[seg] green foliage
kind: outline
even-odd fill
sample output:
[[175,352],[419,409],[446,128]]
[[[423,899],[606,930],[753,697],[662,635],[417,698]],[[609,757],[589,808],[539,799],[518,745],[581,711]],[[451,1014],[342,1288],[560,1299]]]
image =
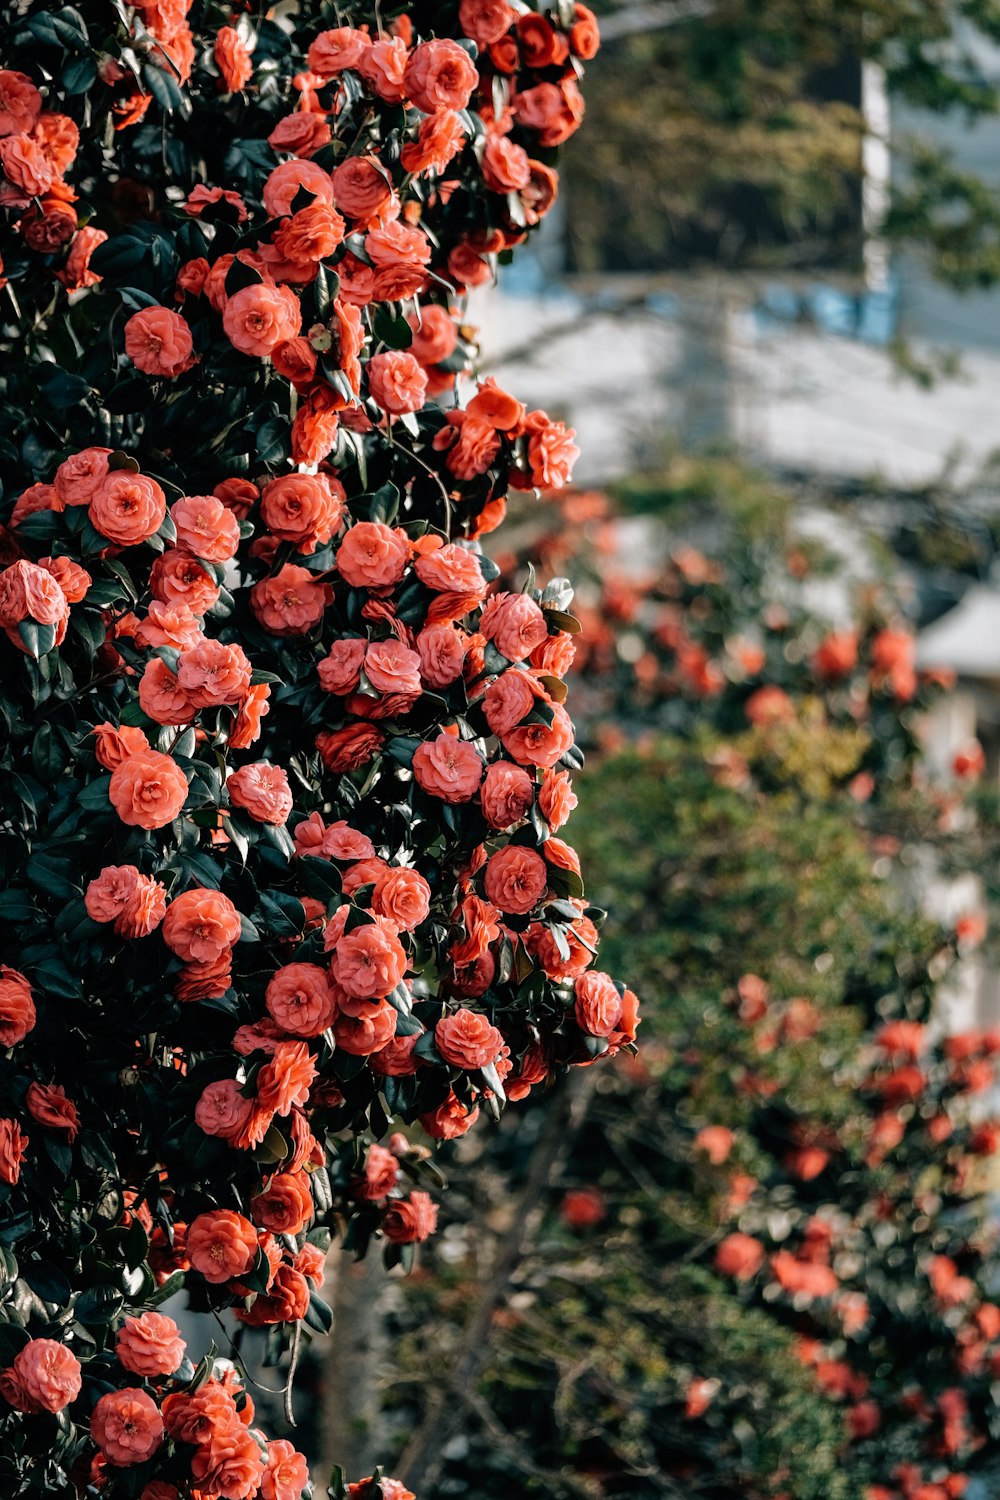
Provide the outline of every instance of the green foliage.
[[[853,952],[863,952],[872,912],[887,899],[884,886],[872,877],[870,857],[843,808],[806,800],[794,785],[767,797],[720,787],[708,743],[701,751],[660,744],[647,753],[627,752],[593,768],[584,784],[573,832],[594,869],[594,899],[614,912],[605,939],[616,960],[628,953],[639,967],[634,981],[674,1019],[678,1005],[685,1020],[697,1012],[706,990],[715,996],[746,972],[779,971],[789,995],[819,983],[825,994],[836,995]],[[817,970],[816,959],[829,954],[834,944],[840,968]],[[814,730],[812,738],[814,761],[833,748]],[[693,1010],[684,1004],[694,985]]]
[[[647,1019],[630,1073],[600,1079],[575,1147],[551,1193],[544,1228],[517,1272],[517,1292],[495,1326],[493,1361],[468,1405],[471,1447],[447,1463],[438,1493],[481,1497],[516,1475],[529,1493],[559,1495],[835,1496],[853,1500],[906,1460],[927,1483],[990,1460],[1000,1425],[978,1322],[987,1325],[996,1249],[984,1227],[979,1158],[992,1150],[993,1128],[981,1129],[975,1092],[992,1071],[976,1039],[934,1049],[924,1029],[954,949],[936,927],[907,910],[895,885],[874,873],[871,850],[851,800],[815,783],[815,766],[840,753],[836,731],[811,728],[812,765],[796,768],[779,724],[737,741],[746,772],[734,785],[718,739],[657,743],[608,758],[582,778],[575,830],[597,900],[611,906],[605,949],[637,979]],[[532,1140],[530,1115],[458,1174],[457,1192],[485,1205],[499,1193],[492,1175],[501,1169],[508,1190],[523,1180]],[[404,1348],[416,1364],[461,1321],[467,1288],[452,1269],[427,1298]],[[744,1236],[758,1258],[743,1277],[723,1257],[733,1234]],[[970,1278],[957,1300],[948,1301],[951,1276]],[[397,1399],[401,1420],[414,1410],[410,1393]],[[957,1399],[962,1421],[939,1426]]]
[[[446,1480],[435,1493],[480,1497],[499,1492],[552,1497],[648,1497],[694,1493],[715,1499],[761,1494],[758,1476],[793,1471],[796,1500],[854,1500],[837,1460],[841,1428],[835,1410],[817,1399],[792,1351],[792,1338],[763,1312],[739,1306],[713,1275],[696,1266],[664,1266],[664,1242],[619,1220],[581,1247],[578,1236],[555,1228],[494,1345],[490,1374],[464,1408],[463,1425],[472,1440],[467,1455],[448,1462]],[[408,1312],[414,1325],[398,1347],[405,1373],[435,1359],[449,1331],[441,1326],[466,1313],[472,1288],[443,1270],[438,1288],[414,1287]],[[697,1432],[684,1415],[690,1389],[705,1369],[726,1373],[727,1395]]]

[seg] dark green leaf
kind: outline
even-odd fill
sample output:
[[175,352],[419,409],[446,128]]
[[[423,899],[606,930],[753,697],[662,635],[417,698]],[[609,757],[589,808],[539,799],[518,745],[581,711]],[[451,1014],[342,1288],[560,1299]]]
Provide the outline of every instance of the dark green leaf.
[[98,66],[95,58],[88,56],[74,58],[62,71],[62,85],[65,92],[71,96],[84,93],[94,84],[98,75]]
[[182,104],[183,96],[176,80],[170,73],[152,64],[147,64],[143,69],[143,79],[149,91],[164,110],[170,112]]
[[112,1285],[98,1283],[81,1292],[74,1305],[74,1315],[85,1325],[95,1327],[107,1325],[118,1315],[124,1304],[124,1295]]
[[36,660],[46,655],[54,648],[56,628],[50,624],[39,624],[31,619],[25,619],[18,624],[18,634],[27,652]]

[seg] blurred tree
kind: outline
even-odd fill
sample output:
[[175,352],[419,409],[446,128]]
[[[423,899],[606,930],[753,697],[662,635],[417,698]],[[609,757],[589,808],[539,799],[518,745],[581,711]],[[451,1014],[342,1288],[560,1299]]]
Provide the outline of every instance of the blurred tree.
[[[588,78],[588,130],[567,152],[565,191],[571,263],[578,271],[691,269],[701,266],[860,269],[862,256],[862,146],[867,126],[862,109],[861,63],[868,60],[882,67],[889,97],[932,112],[961,111],[970,121],[997,112],[998,91],[983,62],[991,44],[1000,41],[1000,9],[994,0],[781,0],[716,0],[701,6],[600,7],[609,37]],[[957,170],[930,138],[894,139],[893,189],[883,233],[925,250],[937,275],[959,287],[991,284],[1000,272],[1000,207],[995,192],[981,179]]]

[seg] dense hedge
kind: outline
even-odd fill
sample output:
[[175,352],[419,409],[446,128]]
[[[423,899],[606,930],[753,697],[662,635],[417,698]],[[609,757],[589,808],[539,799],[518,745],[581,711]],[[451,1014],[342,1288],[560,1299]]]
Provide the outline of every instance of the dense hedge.
[[[458,388],[476,360],[465,300],[552,205],[554,148],[580,123],[580,63],[597,47],[594,20],[582,5],[535,12],[494,1],[342,9],[315,2],[273,15],[181,0],[53,6],[21,0],[0,19],[0,484],[0,711],[3,721],[0,1037],[0,1485],[5,1493],[293,1499],[310,1492],[305,1461],[286,1440],[265,1441],[236,1369],[208,1352],[197,1368],[159,1303],[186,1283],[198,1303],[270,1330],[269,1357],[293,1371],[302,1337],[331,1323],[319,1290],[331,1234],[360,1251],[376,1236],[396,1264],[434,1231],[436,1173],[399,1127],[419,1120],[431,1138],[454,1137],[553,1073],[632,1044],[636,998],[591,967],[595,932],[575,854],[557,835],[574,803],[568,772],[580,764],[562,682],[576,628],[566,583],[501,591],[479,540],[501,522],[507,490],[564,484],[576,455],[572,432],[486,380]],[[349,1493],[378,1495],[378,1476]]]

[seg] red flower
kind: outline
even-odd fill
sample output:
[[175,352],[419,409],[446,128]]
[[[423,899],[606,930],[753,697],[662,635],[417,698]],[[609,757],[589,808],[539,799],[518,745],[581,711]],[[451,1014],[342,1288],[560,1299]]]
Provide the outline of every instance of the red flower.
[[192,335],[186,322],[177,312],[161,307],[142,309],[130,317],[125,326],[125,352],[138,370],[148,375],[172,378],[190,368],[194,362]]
[[520,845],[510,844],[491,855],[486,867],[485,888],[488,899],[503,913],[524,914],[532,911],[544,893],[548,883],[548,874],[545,862],[537,851]]
[[6,965],[0,964],[0,1047],[7,1049],[19,1044],[36,1025],[36,1013],[30,984],[22,974]]
[[435,1042],[439,1052],[446,1062],[464,1069],[479,1069],[495,1062],[504,1043],[503,1036],[497,1028],[491,1025],[486,1016],[465,1009],[461,1009],[440,1019],[435,1027]]
[[382,1222],[383,1232],[392,1243],[401,1244],[426,1241],[437,1227],[438,1208],[426,1193],[415,1190],[406,1199],[391,1200]]
[[723,1275],[740,1280],[750,1280],[757,1272],[763,1263],[764,1257],[764,1247],[755,1237],[739,1232],[733,1232],[724,1238],[717,1247],[714,1259],[715,1268]]
[[143,1389],[127,1388],[102,1395],[96,1403],[91,1417],[90,1428],[93,1439],[109,1463],[118,1467],[126,1467],[145,1462],[161,1446],[164,1430],[161,1414],[152,1398]]
[[253,1225],[239,1214],[229,1210],[215,1210],[197,1216],[188,1228],[186,1245],[187,1255],[193,1268],[211,1283],[219,1283],[243,1276],[253,1263],[257,1253],[257,1236]]
[[229,27],[221,27],[217,33],[214,46],[214,58],[220,72],[222,84],[226,92],[235,92],[244,88],[252,76],[253,68],[250,54],[236,29]]

